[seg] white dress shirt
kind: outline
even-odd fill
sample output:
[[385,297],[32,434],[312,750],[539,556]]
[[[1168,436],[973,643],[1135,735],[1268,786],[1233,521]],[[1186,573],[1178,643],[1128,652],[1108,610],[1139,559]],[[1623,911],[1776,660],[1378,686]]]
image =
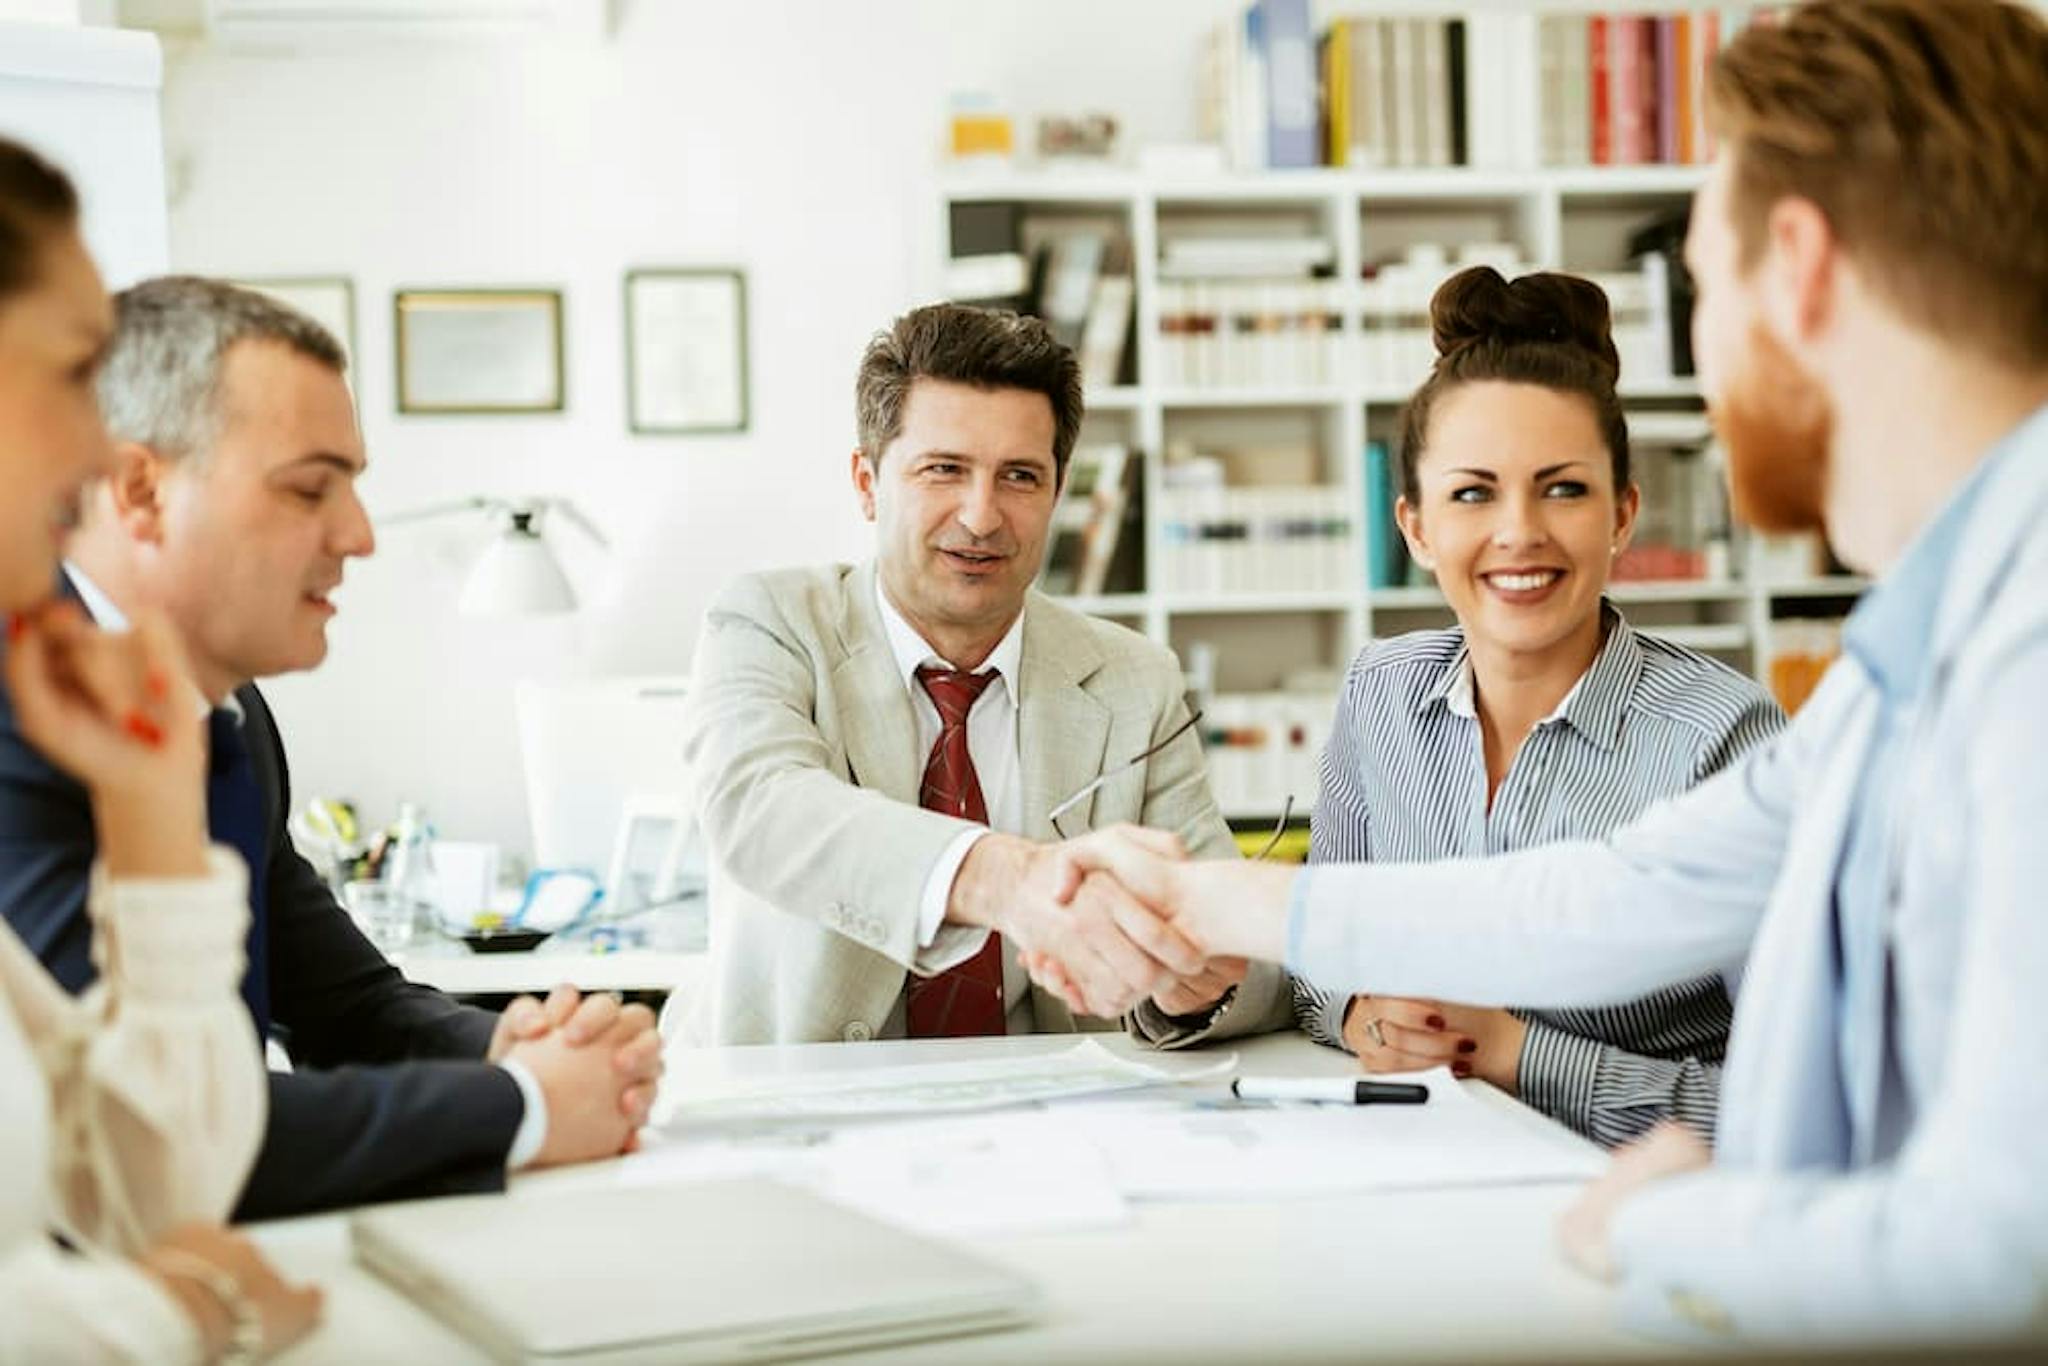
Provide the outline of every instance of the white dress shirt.
[[[507,1170],[518,1170],[530,1164],[538,1155],[547,1138],[548,1126],[545,1092],[529,1068],[517,1059],[507,1058],[495,1063],[512,1077],[522,1097],[522,1117],[506,1156]],[[123,632],[129,629],[129,621],[116,603],[79,567],[67,561],[62,567],[95,624],[105,631]],[[265,1060],[273,1071],[292,1071],[288,1055],[273,1040],[265,1040]],[[231,691],[220,704],[240,721],[243,715],[240,703]],[[203,717],[211,707],[204,697],[197,699]]]
[[[1022,782],[1018,739],[1019,683],[1023,645],[1022,612],[975,674],[995,673],[997,677],[975,700],[968,717],[968,748],[983,795],[991,830],[1020,834],[1024,827]],[[965,961],[981,950],[988,932],[974,927],[945,924],[944,917],[954,880],[969,851],[986,831],[964,832],[949,846],[927,877],[920,905],[918,972],[930,976]],[[875,595],[897,670],[912,701],[921,768],[943,729],[937,707],[914,674],[922,666],[955,669],[926,642],[890,601],[877,574]],[[1002,972],[1007,1033],[1033,1033],[1035,1018],[1031,1006],[1028,977],[1013,953],[1006,953]],[[906,1031],[905,1004],[901,999],[882,1028],[882,1037],[902,1037]]]

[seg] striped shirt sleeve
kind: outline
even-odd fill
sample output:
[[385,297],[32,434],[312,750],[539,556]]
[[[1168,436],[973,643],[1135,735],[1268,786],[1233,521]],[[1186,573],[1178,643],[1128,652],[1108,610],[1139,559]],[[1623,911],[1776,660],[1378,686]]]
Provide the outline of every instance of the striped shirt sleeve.
[[[1321,759],[1319,797],[1312,815],[1310,863],[1404,862],[1492,856],[1562,839],[1602,839],[1659,801],[1685,791],[1778,733],[1783,715],[1756,682],[1713,660],[1633,630],[1614,612],[1611,632],[1592,668],[1557,711],[1530,736],[1490,804],[1461,632],[1415,632],[1366,647],[1348,674],[1328,746]],[[1710,1135],[1716,1119],[1720,1066],[1733,1008],[1725,982],[1712,974],[1661,988],[1635,1002],[1580,1009],[1516,1010],[1528,1029],[1519,1062],[1518,1091],[1525,1102],[1603,1144],[1625,1143],[1668,1117]],[[1297,978],[1290,980],[1296,1023],[1318,1043],[1343,1049],[1342,1025],[1351,997]]]

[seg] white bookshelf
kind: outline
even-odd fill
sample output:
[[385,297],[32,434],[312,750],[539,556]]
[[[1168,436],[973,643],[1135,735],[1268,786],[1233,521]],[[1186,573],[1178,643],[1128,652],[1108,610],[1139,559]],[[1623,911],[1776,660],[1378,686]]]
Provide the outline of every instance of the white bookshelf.
[[[1352,515],[1364,524],[1363,453],[1370,436],[1391,442],[1399,409],[1414,386],[1364,381],[1340,362],[1334,382],[1246,387],[1160,386],[1160,259],[1163,226],[1208,215],[1240,223],[1247,212],[1318,225],[1333,245],[1340,358],[1364,335],[1362,268],[1438,221],[1505,226],[1528,264],[1577,272],[1622,270],[1619,223],[1682,204],[1705,178],[1702,166],[1638,166],[1558,169],[1320,170],[1154,177],[1128,170],[961,176],[941,180],[941,245],[948,251],[947,215],[956,203],[1001,202],[1023,206],[1026,214],[1115,217],[1131,241],[1136,289],[1136,383],[1092,394],[1083,441],[1120,441],[1143,454],[1147,590],[1072,600],[1079,609],[1120,621],[1185,652],[1191,641],[1210,641],[1219,657],[1219,692],[1245,692],[1276,686],[1262,671],[1317,669],[1334,678],[1367,639],[1452,620],[1435,586],[1368,589],[1365,551],[1354,557],[1352,581],[1338,591],[1183,593],[1157,591],[1162,577],[1162,457],[1170,437],[1217,426],[1238,434],[1259,423],[1318,430],[1323,481],[1344,488]],[[1802,599],[1838,609],[1863,586],[1855,579],[1823,578],[1767,585],[1738,530],[1732,578],[1662,582],[1617,582],[1612,595],[1641,627],[1763,675],[1768,666],[1774,605],[1796,615]],[[1691,377],[1626,372],[1621,391],[1633,410],[1673,415],[1699,411],[1699,388]]]

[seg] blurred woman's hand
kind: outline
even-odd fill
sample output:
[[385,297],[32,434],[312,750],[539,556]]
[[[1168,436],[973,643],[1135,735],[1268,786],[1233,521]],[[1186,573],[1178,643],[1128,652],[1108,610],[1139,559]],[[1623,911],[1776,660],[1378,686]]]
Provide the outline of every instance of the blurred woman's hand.
[[[174,1228],[138,1258],[139,1265],[163,1287],[195,1323],[209,1359],[219,1358],[235,1347],[252,1347],[262,1356],[274,1355],[304,1338],[318,1322],[323,1308],[323,1294],[317,1287],[287,1285],[248,1239],[221,1226],[193,1223]],[[260,1331],[260,1342],[237,1342],[237,1324],[246,1319]]]
[[74,603],[59,602],[17,615],[10,622],[5,676],[22,733],[38,750],[85,785],[93,801],[102,858],[112,875],[135,877],[203,876],[206,870],[205,754],[197,694],[188,680],[182,650],[170,626],[159,617],[143,614],[125,634],[99,630]]

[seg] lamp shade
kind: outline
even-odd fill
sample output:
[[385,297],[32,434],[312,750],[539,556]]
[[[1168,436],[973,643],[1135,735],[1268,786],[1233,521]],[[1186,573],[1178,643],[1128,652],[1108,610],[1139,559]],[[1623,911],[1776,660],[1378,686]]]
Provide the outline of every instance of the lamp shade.
[[567,613],[576,610],[578,598],[530,513],[515,512],[475,565],[467,579],[457,606],[462,613],[473,616],[523,616]]

